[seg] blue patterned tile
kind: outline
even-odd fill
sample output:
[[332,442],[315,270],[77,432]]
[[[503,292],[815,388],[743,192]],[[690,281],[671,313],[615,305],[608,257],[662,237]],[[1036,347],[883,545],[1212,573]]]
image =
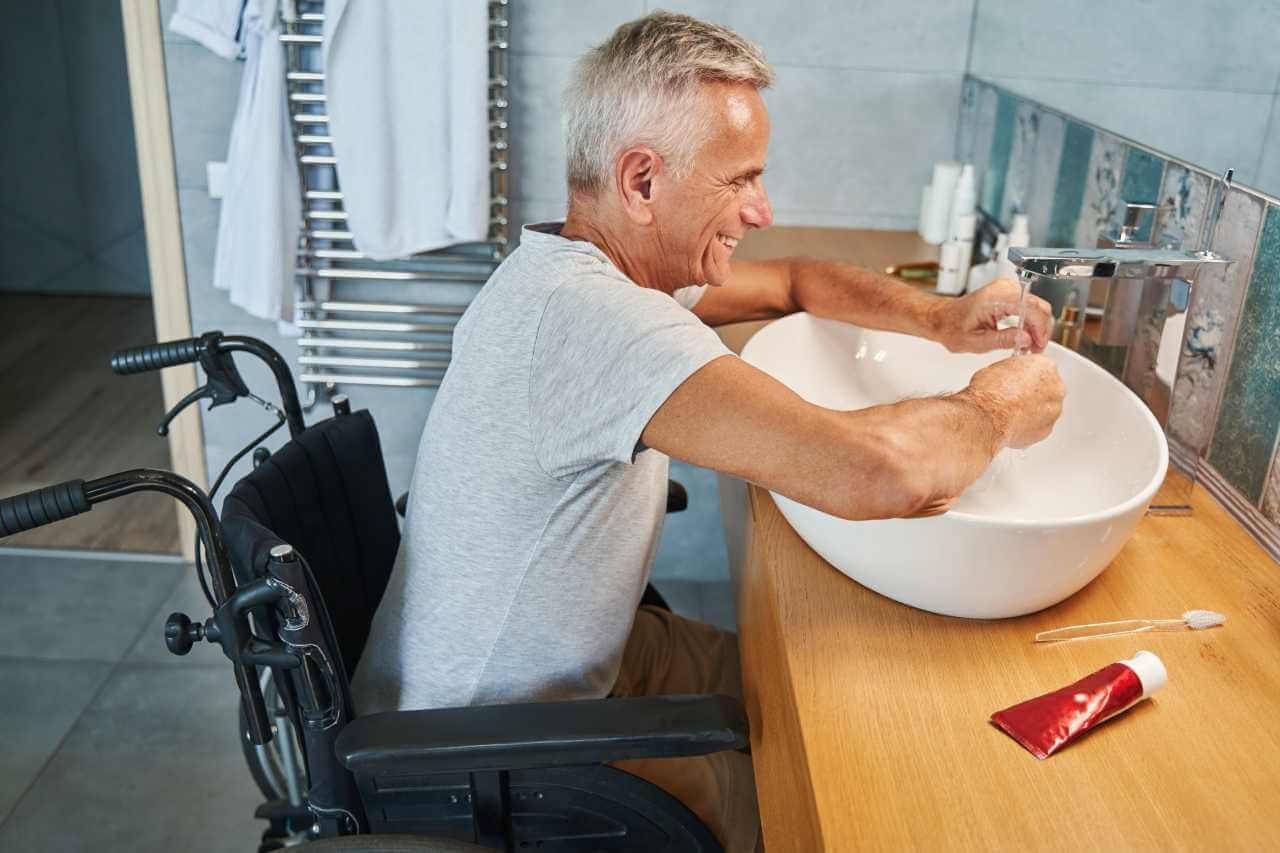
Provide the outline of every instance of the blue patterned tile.
[[1012,142],[1004,184],[1004,192],[999,211],[999,220],[1007,226],[1011,226],[1013,215],[1026,212],[1032,188],[1032,176],[1042,110],[1032,101],[1020,100],[1015,111]]
[[984,211],[993,216],[999,217],[1005,193],[1005,181],[1013,145],[1017,104],[1017,99],[1003,92],[998,92],[995,120],[987,167],[983,182],[982,205]]
[[962,87],[960,110],[956,141],[956,158],[963,163],[973,163],[979,116],[979,107],[982,90],[981,84],[973,78],[966,78]]
[[1118,220],[1122,206],[1120,201],[1121,179],[1125,164],[1125,144],[1109,134],[1099,131],[1094,134],[1080,214],[1076,224],[1073,246],[1088,247],[1096,246],[1099,237],[1108,231]]
[[1259,503],[1271,463],[1280,424],[1280,313],[1280,208],[1269,206],[1261,235],[1240,323],[1217,428],[1213,437],[1210,460],[1216,469],[1252,502]]
[[1156,240],[1159,245],[1194,250],[1201,248],[1201,230],[1204,225],[1212,181],[1205,175],[1175,163],[1167,163],[1159,197],[1159,207],[1156,220]]
[[1031,164],[1025,210],[1029,218],[1031,244],[1037,246],[1047,245],[1049,231],[1052,220],[1057,178],[1063,154],[1067,121],[1055,113],[1040,110],[1033,157]]
[[1213,273],[1203,273],[1194,286],[1187,321],[1187,326],[1173,392],[1168,424],[1171,438],[1197,457],[1205,452],[1215,424],[1229,357],[1235,338],[1243,297],[1252,269],[1253,255],[1264,212],[1264,204],[1253,196],[1235,189],[1227,195],[1213,249],[1219,254],[1236,262],[1230,269]]
[[[1122,203],[1120,217],[1123,217],[1123,203],[1142,203],[1153,204],[1157,203],[1160,192],[1165,163],[1163,159],[1147,152],[1130,146],[1126,151],[1124,172],[1120,195]],[[1144,242],[1150,240],[1154,223],[1149,218],[1135,236],[1138,241]],[[1120,225],[1119,220],[1112,224]]]
[[1076,229],[1082,209],[1085,192],[1089,179],[1089,167],[1095,132],[1088,127],[1073,121],[1068,121],[1065,130],[1062,152],[1055,184],[1053,203],[1047,241],[1051,246],[1066,247],[1075,245]]

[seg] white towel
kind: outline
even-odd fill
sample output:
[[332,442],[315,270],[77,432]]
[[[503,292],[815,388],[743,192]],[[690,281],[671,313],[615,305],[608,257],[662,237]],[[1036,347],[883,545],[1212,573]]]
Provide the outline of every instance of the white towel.
[[214,287],[230,291],[230,302],[261,318],[290,321],[294,320],[295,256],[302,217],[299,183],[287,108],[284,49],[278,39],[280,32],[275,0],[249,0],[244,16],[243,39],[247,53],[238,104],[232,126],[227,159],[227,181],[221,208],[213,274]]
[[242,46],[238,38],[240,32],[241,14],[246,0],[178,0],[176,8],[170,19],[169,28],[176,33],[192,39],[216,54],[226,59],[234,59],[241,55]]
[[489,216],[488,91],[488,4],[477,0],[327,0],[324,31],[327,108],[345,208],[356,248],[375,259],[389,259],[487,237]]

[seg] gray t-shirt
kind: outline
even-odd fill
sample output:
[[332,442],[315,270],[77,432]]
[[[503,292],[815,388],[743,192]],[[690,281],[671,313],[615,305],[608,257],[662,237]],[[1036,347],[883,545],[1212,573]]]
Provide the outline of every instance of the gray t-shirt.
[[634,284],[596,246],[559,237],[560,222],[525,227],[521,244],[497,270],[456,325],[451,363],[427,418],[413,478],[406,532],[352,686],[359,712],[605,696],[614,685],[623,649],[656,551],[665,512],[669,457],[640,443],[641,433],[663,401],[696,370],[730,351],[690,310],[703,288],[684,288],[672,296]]

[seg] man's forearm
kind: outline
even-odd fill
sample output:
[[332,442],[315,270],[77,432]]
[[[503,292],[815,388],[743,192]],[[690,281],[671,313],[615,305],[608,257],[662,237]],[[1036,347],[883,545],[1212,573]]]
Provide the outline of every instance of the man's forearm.
[[804,258],[788,258],[791,295],[797,308],[817,316],[849,322],[867,328],[904,333],[937,340],[939,329],[939,313],[948,302],[940,297],[921,292],[898,279],[848,264]]

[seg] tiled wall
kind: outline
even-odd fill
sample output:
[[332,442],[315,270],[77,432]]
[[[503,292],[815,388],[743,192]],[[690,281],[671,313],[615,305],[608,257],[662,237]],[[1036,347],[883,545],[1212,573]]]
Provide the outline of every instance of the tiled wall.
[[766,180],[779,224],[913,229],[919,215],[919,188],[927,182],[932,162],[950,157],[974,0],[932,0],[928,15],[903,15],[901,4],[886,0],[834,4],[825,0],[794,0],[788,3],[751,0],[730,4],[708,0],[516,0],[511,5],[513,25],[513,183],[514,221],[530,221],[562,215],[566,201],[559,104],[573,61],[620,24],[658,8],[684,13],[732,27],[764,48],[776,72],[775,86],[765,94],[773,124]]
[[1280,196],[1280,51],[1276,51],[1276,33],[1280,31],[1280,3],[1237,0],[1225,3],[1199,0],[1163,0],[1157,3],[1095,0],[977,0],[969,72],[1130,138],[1161,145],[1172,155],[1219,173],[1233,166],[1242,182]]
[[[1237,186],[1228,193],[1211,249],[1237,262],[1229,273],[1202,277],[1194,289],[1183,351],[1174,388],[1169,430],[1175,452],[1207,449],[1207,463],[1202,468],[1204,482],[1280,560],[1280,345],[1280,199]],[[1006,224],[1013,212],[1028,212],[1033,245],[1095,246],[1099,234],[1119,221],[1125,202],[1152,202],[1161,205],[1153,227],[1162,242],[1178,241],[1187,249],[1201,248],[1215,180],[1213,174],[983,81],[968,78],[963,91],[958,157],[974,164],[982,176],[981,206]]]
[[92,0],[58,0],[38,3],[0,4],[0,78],[5,100],[0,112],[0,291],[146,295],[150,291],[119,3]]

